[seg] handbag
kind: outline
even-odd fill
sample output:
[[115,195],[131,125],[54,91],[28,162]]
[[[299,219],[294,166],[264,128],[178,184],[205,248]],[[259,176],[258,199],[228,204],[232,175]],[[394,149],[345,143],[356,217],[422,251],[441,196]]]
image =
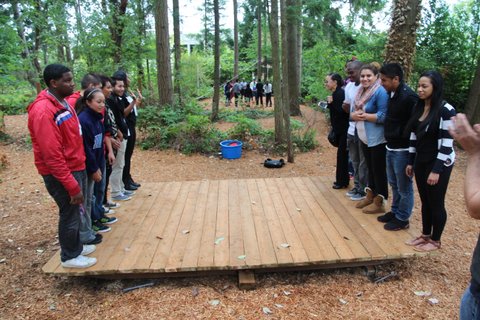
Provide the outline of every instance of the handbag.
[[284,160],[283,159],[277,160],[273,160],[269,158],[264,161],[264,166],[268,168],[280,168],[284,166],[285,164]]
[[339,145],[338,137],[333,129],[334,128],[332,128],[329,133],[327,138],[331,145],[335,147],[338,147]]

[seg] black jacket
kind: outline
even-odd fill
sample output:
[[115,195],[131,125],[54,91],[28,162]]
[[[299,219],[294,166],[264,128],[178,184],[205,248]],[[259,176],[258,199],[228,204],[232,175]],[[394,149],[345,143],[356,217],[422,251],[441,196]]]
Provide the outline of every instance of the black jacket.
[[349,123],[349,114],[344,111],[342,107],[343,102],[345,99],[345,93],[343,89],[339,87],[333,92],[332,97],[333,102],[327,105],[330,111],[330,116],[331,124],[333,129],[336,134],[346,134],[348,129]]
[[107,99],[106,102],[112,111],[114,115],[116,124],[118,129],[121,131],[125,139],[129,136],[129,131],[128,126],[126,120],[124,116],[124,109],[125,109],[124,105],[123,98],[116,95],[116,94],[112,93]]
[[413,112],[415,106],[418,100],[418,95],[402,81],[394,94],[394,95],[390,97],[387,110],[386,118],[384,124],[384,133],[388,148],[393,149],[408,149],[409,145],[409,133],[405,132],[405,128]]

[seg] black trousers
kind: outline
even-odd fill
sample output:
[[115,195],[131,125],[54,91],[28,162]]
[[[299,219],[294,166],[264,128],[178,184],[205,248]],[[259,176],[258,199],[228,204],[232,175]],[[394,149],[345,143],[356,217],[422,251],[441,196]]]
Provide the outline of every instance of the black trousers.
[[368,169],[368,187],[373,191],[374,195],[382,195],[386,199],[388,199],[388,183],[386,169],[386,143],[381,144],[373,147],[369,147],[362,142],[361,144],[363,149]]
[[335,181],[338,185],[345,186],[349,184],[348,162],[347,139],[347,131],[339,134],[337,133],[339,141],[339,145],[337,149],[336,173],[336,181]]
[[122,179],[125,186],[129,185],[132,180],[133,180],[131,176],[131,161],[136,141],[136,130],[135,125],[129,125],[130,136],[129,136],[127,140],[127,144],[125,154],[125,165],[123,171]]
[[260,93],[259,95],[258,91],[255,96],[256,104],[257,106],[259,103],[260,100],[260,103],[263,107],[263,94]]
[[109,179],[112,172],[112,166],[108,163],[108,159],[106,159],[106,163],[105,178],[106,179],[105,184],[104,197],[103,202],[104,206],[107,202],[108,200],[108,195]]
[[427,184],[427,180],[435,162],[435,160],[427,163],[415,163],[414,171],[415,173],[415,178],[422,205],[421,209],[422,215],[422,233],[425,235],[431,235],[431,239],[439,242],[447,220],[447,215],[444,204],[445,196],[453,166],[445,167],[442,173],[440,174],[438,183],[432,186]]
[[271,107],[272,106],[272,102],[271,100],[272,94],[270,93],[266,93],[266,104],[267,108],[269,106]]

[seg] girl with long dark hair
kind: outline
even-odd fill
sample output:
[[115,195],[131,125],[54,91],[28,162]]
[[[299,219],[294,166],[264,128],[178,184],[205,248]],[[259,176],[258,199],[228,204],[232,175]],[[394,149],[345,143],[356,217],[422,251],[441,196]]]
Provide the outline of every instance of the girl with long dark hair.
[[455,153],[453,147],[453,139],[447,130],[451,124],[451,117],[457,113],[454,108],[443,100],[443,78],[437,71],[427,71],[420,76],[417,89],[419,100],[414,113],[407,126],[410,133],[410,157],[409,164],[406,168],[406,174],[412,178],[414,174],[422,205],[422,234],[406,243],[413,246],[415,250],[427,252],[440,249],[441,245],[440,239],[446,223],[447,217],[444,202],[449,180],[455,159]]
[[347,131],[349,123],[349,114],[344,111],[342,107],[343,102],[345,99],[345,91],[342,89],[343,81],[340,75],[335,73],[331,73],[325,77],[325,85],[326,89],[332,92],[332,95],[327,97],[327,106],[330,111],[330,117],[332,129],[337,137],[339,143],[337,151],[336,174],[336,179],[332,187],[335,189],[347,188],[349,184],[348,162],[347,139]]

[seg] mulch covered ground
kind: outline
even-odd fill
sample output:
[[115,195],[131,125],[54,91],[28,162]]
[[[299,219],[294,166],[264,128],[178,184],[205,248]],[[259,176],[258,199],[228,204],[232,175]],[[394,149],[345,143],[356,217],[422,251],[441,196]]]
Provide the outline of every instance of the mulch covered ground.
[[[26,115],[5,117],[6,132],[13,137],[13,142],[0,146],[0,163],[4,167],[0,174],[0,319],[234,319],[457,319],[460,298],[469,280],[469,267],[479,228],[479,222],[472,219],[466,213],[463,196],[463,186],[466,157],[462,151],[458,151],[458,159],[452,175],[446,202],[449,217],[442,241],[443,248],[434,256],[387,264],[379,268],[378,275],[386,275],[393,271],[399,275],[385,282],[371,283],[362,268],[309,272],[257,274],[257,288],[252,291],[238,290],[236,276],[221,276],[148,280],[105,280],[45,276],[40,269],[58,249],[57,233],[57,210],[33,164],[33,156],[27,142]],[[301,120],[318,129],[319,148],[308,153],[296,155],[294,164],[288,164],[282,169],[266,169],[262,165],[264,159],[272,156],[253,151],[244,152],[242,158],[232,161],[198,155],[186,156],[170,151],[135,151],[133,162],[135,179],[139,181],[159,181],[324,175],[334,177],[335,149],[329,146],[326,137],[327,127],[322,114],[303,107],[304,116]],[[421,227],[418,195],[412,222],[417,229]],[[154,285],[124,293],[123,289],[150,283]],[[266,127],[273,126],[273,119],[264,119],[260,122]],[[128,214],[119,208],[117,217]]]

